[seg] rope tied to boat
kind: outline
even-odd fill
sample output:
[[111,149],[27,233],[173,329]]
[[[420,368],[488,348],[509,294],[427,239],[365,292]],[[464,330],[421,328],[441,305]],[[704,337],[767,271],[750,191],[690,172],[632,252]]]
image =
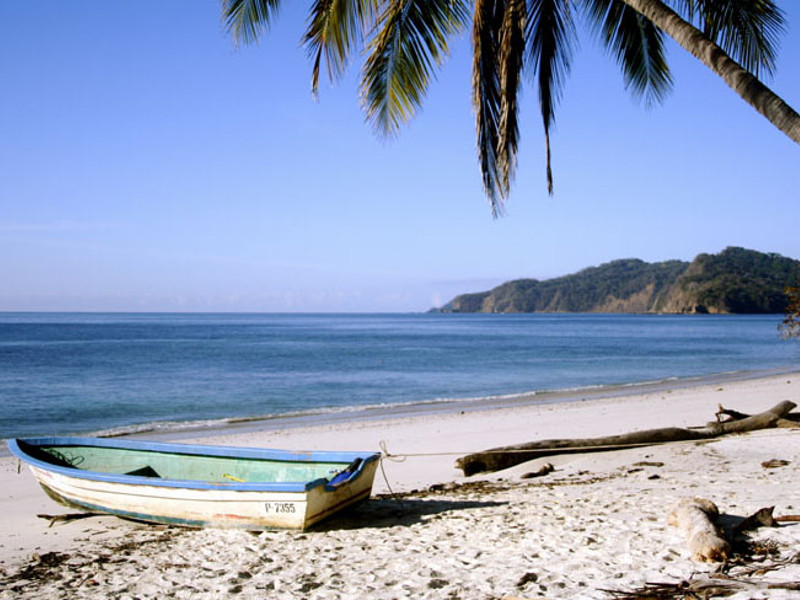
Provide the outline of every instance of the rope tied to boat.
[[412,454],[400,454],[396,455],[389,452],[388,447],[386,440],[382,440],[378,443],[381,450],[382,458],[394,462],[404,462]]
[[391,497],[400,503],[401,510],[405,511],[405,506],[402,499],[393,491],[384,467],[384,461],[387,460],[394,462],[405,462],[407,456],[403,455],[394,455],[389,452],[387,443],[384,439],[378,443],[381,450],[381,456],[379,462],[380,469],[385,483]]

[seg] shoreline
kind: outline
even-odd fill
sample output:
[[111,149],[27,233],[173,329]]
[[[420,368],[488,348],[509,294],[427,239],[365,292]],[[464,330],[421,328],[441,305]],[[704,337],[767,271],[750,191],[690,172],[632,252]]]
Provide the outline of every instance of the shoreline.
[[[378,472],[371,502],[310,532],[267,532],[255,535],[241,531],[165,529],[108,517],[90,518],[52,526],[35,515],[74,512],[49,501],[25,468],[18,474],[15,458],[0,459],[0,581],[43,562],[36,555],[59,561],[47,577],[20,575],[18,591],[0,598],[70,597],[163,597],[174,590],[195,589],[177,597],[214,597],[236,588],[243,598],[442,598],[483,599],[491,597],[609,598],[601,589],[629,589],[645,582],[680,579],[712,567],[691,561],[683,536],[665,522],[672,503],[685,495],[711,498],[726,515],[747,515],[764,506],[776,505],[776,514],[800,514],[795,481],[800,458],[800,433],[794,430],[768,430],[707,443],[675,444],[599,453],[562,455],[534,461],[491,475],[466,478],[453,465],[456,456],[493,447],[543,439],[599,436],[667,426],[692,427],[712,420],[718,405],[750,413],[761,412],[786,399],[800,404],[800,370],[752,378],[732,375],[694,385],[664,385],[582,401],[521,404],[310,425],[277,429],[203,431],[181,441],[222,445],[275,447],[293,450],[365,450],[385,448],[393,455],[384,461],[385,478]],[[800,545],[800,524],[764,532],[788,547]],[[546,461],[556,470],[542,479],[522,480],[521,475],[538,469]],[[774,458],[789,460],[787,467],[767,470],[760,463]],[[800,582],[800,564],[780,571]],[[103,568],[82,556],[106,557]],[[347,577],[335,577],[342,564],[349,565]]]
[[[531,391],[478,397],[448,398],[336,408],[323,408],[294,412],[191,421],[163,421],[123,426],[89,432],[58,434],[66,436],[147,438],[157,441],[177,441],[217,436],[227,434],[245,434],[258,432],[334,425],[399,418],[414,418],[446,414],[587,401],[608,398],[619,398],[708,385],[722,385],[727,383],[800,373],[799,367],[788,366],[755,370],[715,373],[697,376],[675,377],[652,381],[594,385],[576,388]],[[4,438],[0,443],[0,458],[10,457]]]
[[[489,411],[500,409],[587,401],[608,398],[621,398],[670,390],[710,385],[721,385],[733,382],[761,379],[766,377],[800,375],[798,367],[787,366],[779,368],[721,373],[698,376],[678,377],[652,381],[590,386],[575,388],[536,391],[467,398],[439,399],[350,407],[336,409],[251,417],[229,418],[222,423],[185,429],[193,437],[207,432],[211,435],[228,432],[246,433],[276,429],[285,429],[331,425],[342,423],[402,418],[415,418],[460,412]],[[176,439],[175,435],[183,437],[181,429],[170,431],[164,431],[165,439]],[[160,434],[157,430],[121,435]]]

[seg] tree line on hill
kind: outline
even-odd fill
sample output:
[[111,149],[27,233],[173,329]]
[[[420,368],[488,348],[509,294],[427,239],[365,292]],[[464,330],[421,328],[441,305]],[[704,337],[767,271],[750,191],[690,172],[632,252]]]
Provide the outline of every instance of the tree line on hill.
[[650,264],[638,259],[624,259],[585,269],[577,273],[549,280],[523,279],[507,282],[488,291],[460,295],[433,312],[455,313],[601,312],[608,313],[723,314],[789,313],[791,300],[789,294],[800,278],[800,261],[773,253],[766,253],[731,246],[718,254],[700,254],[691,262],[674,260]]

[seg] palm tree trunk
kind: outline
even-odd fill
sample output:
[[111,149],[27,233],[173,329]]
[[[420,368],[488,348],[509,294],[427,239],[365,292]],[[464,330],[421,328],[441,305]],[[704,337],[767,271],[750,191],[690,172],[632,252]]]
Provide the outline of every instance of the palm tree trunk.
[[730,57],[718,46],[701,32],[683,19],[660,0],[621,0],[627,5],[647,18],[719,76],[742,98],[791,139],[800,145],[800,115],[764,84]]

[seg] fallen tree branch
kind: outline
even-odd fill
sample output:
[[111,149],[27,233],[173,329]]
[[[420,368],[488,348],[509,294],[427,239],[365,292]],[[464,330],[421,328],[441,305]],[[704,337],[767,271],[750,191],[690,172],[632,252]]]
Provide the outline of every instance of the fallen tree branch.
[[773,515],[774,506],[760,509],[746,518],[733,528],[733,535],[738,535],[746,531],[751,531],[763,527],[776,527],[779,525]]
[[[727,409],[720,404],[719,403],[717,413],[715,413],[717,421],[722,423],[737,420],[742,420],[750,417],[751,415],[731,409]],[[795,413],[791,414],[787,414],[782,417],[778,424],[779,427],[795,428],[800,427],[800,413]],[[729,417],[724,421],[722,420],[722,416]]]
[[725,562],[731,554],[731,547],[715,524],[720,514],[713,501],[701,498],[685,498],[680,500],[674,509],[668,514],[668,524],[679,528],[687,537],[687,544],[694,559],[699,561],[718,562]]
[[800,590],[800,581],[778,582],[763,581],[757,582],[735,579],[726,580],[710,578],[695,578],[677,583],[649,583],[639,589],[629,592],[614,590],[601,590],[613,595],[618,600],[675,600],[693,598],[714,598],[731,596],[740,592],[754,593],[769,590],[788,590],[793,591]]
[[759,414],[740,419],[731,420],[724,422],[710,422],[701,432],[707,432],[708,438],[735,433],[744,433],[757,430],[778,427],[782,421],[790,422],[785,418],[797,405],[789,401],[783,401],[770,409]]
[[[723,422],[734,420],[739,420],[747,418],[752,415],[743,413],[730,409],[724,408],[722,404],[719,404],[717,413],[715,413],[716,418],[718,422]],[[724,421],[723,421],[722,416],[729,417]]]
[[773,580],[762,577],[767,573],[800,563],[800,555],[796,554],[786,559],[780,560],[768,565],[760,564],[755,567],[735,567],[735,572],[724,574],[716,571],[709,575],[695,574],[686,580],[672,583],[658,583],[650,582],[639,588],[631,591],[605,589],[601,590],[611,595],[618,600],[680,600],[727,597],[739,593],[759,594],[759,598],[773,590],[800,591],[800,581]]
[[779,516],[774,519],[778,522],[800,522],[800,515],[782,515],[784,516]]
[[569,453],[585,453],[629,448],[675,442],[709,440],[725,435],[742,433],[781,426],[785,423],[790,423],[794,427],[798,426],[785,418],[797,405],[789,401],[783,401],[770,409],[756,415],[745,415],[740,419],[732,419],[722,422],[716,421],[708,423],[705,427],[694,429],[670,427],[596,438],[580,439],[553,439],[491,449],[461,457],[456,460],[456,467],[462,470],[467,477],[476,473],[499,471],[538,458]]
[[526,479],[541,477],[546,475],[554,471],[555,469],[553,465],[549,463],[547,463],[535,472],[530,472],[522,475],[521,478]]
[[44,514],[37,514],[36,516],[41,519],[49,520],[50,522],[48,528],[52,527],[55,523],[64,522],[69,522],[75,520],[84,519],[94,517],[105,517],[109,514],[93,512],[87,512],[85,513],[72,513],[52,515]]

